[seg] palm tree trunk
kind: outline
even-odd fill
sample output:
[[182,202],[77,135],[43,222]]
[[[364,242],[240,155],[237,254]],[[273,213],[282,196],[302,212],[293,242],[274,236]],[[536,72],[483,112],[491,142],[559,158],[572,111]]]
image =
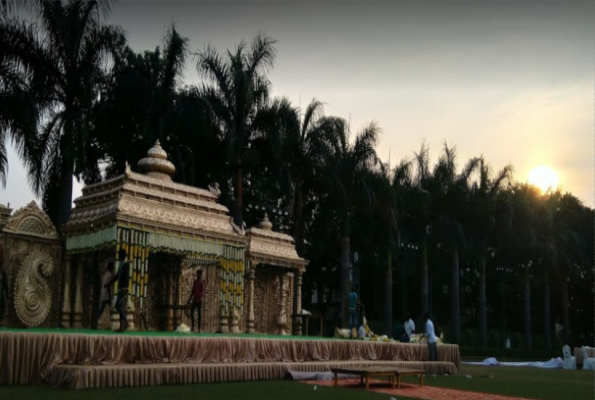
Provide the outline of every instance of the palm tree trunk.
[[569,344],[570,340],[569,316],[568,307],[568,280],[564,275],[562,283],[562,307],[563,327],[563,331],[564,345]]
[[550,297],[549,270],[549,267],[546,262],[544,273],[544,329],[546,345],[547,349],[551,349],[552,345],[551,326],[551,320]]
[[234,188],[233,216],[235,225],[242,229],[243,223],[243,183],[242,164],[241,157],[237,157],[235,161]]
[[458,250],[455,248],[452,253],[452,274],[451,307],[451,330],[453,335],[453,339],[454,343],[458,344],[460,336],[460,308],[459,277],[460,273],[459,268],[459,263]]
[[294,193],[295,198],[294,219],[294,232],[296,246],[296,250],[299,256],[302,257],[304,256],[304,233],[303,210],[303,192],[302,185],[301,181],[297,181]]
[[421,282],[421,309],[422,315],[429,313],[429,272],[428,268],[427,245],[427,239],[425,234],[422,239],[421,250],[421,275],[422,273]]
[[479,313],[480,335],[480,344],[483,348],[487,347],[487,316],[486,281],[486,261],[484,257],[480,257],[478,261],[479,265],[480,272],[479,281]]
[[350,267],[351,269],[350,260],[350,237],[349,216],[345,215],[342,224],[341,247],[341,320],[341,324],[343,329],[349,328],[348,297],[350,290]]
[[387,267],[385,273],[385,296],[384,319],[386,335],[391,339],[393,335],[392,329],[393,313],[393,288],[392,265],[392,256],[390,248],[387,253]]
[[529,269],[528,265],[525,269],[524,299],[524,315],[525,335],[526,345],[528,349],[532,349],[532,333],[531,300],[531,295],[529,275]]
[[73,186],[74,164],[74,159],[63,152],[62,167],[60,172],[59,191],[59,200],[57,224],[57,227],[60,233],[64,224],[68,221],[72,208],[72,194]]

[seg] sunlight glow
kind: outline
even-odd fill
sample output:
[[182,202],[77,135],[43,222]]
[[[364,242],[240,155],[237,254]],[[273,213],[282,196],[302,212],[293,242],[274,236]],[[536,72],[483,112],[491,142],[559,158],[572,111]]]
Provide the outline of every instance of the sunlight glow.
[[559,178],[557,173],[552,169],[546,166],[540,166],[535,168],[529,173],[528,178],[529,183],[537,187],[545,194],[548,190],[554,190],[558,188],[559,182]]

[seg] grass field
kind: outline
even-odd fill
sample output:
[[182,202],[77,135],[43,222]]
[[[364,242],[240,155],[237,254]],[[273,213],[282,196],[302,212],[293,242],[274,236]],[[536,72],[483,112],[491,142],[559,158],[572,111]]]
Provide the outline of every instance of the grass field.
[[[133,388],[87,390],[82,391],[58,390],[41,386],[23,387],[0,387],[0,399],[34,400],[167,400],[171,399],[232,400],[369,400],[388,400],[387,395],[353,389],[321,387],[314,390],[312,386],[289,381],[268,381],[264,382],[245,382],[239,383]],[[545,370],[511,367],[474,367],[464,366],[459,375],[447,377],[439,376],[426,378],[426,385],[455,389],[545,400],[585,400],[594,398],[594,372],[583,371]],[[417,383],[416,378],[406,379],[402,380]],[[397,400],[407,400],[402,395]]]

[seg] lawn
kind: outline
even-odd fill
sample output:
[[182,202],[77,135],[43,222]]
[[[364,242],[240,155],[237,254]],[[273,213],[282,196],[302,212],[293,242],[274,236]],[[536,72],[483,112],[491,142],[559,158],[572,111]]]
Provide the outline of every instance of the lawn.
[[[164,400],[169,399],[236,400],[323,400],[388,400],[387,395],[344,388],[318,387],[315,391],[313,386],[289,381],[269,381],[265,382],[245,382],[239,383],[157,387],[88,390],[81,391],[57,390],[41,386],[21,387],[0,387],[0,398],[5,399],[32,400]],[[547,400],[585,400],[594,398],[594,373],[585,371],[543,370],[511,367],[474,367],[464,366],[459,375],[447,377],[441,376],[426,378],[426,385],[456,389]],[[416,379],[406,379],[402,381],[417,383]],[[398,400],[406,400],[404,396],[399,396]]]

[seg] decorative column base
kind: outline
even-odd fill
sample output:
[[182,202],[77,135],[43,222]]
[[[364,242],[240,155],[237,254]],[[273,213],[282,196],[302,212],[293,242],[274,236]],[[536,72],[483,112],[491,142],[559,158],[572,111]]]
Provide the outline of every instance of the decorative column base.
[[277,334],[280,335],[287,335],[287,317],[284,311],[283,313],[280,313],[277,319]]
[[248,319],[247,324],[246,333],[247,333],[251,334],[255,332],[255,321],[252,319]]
[[301,336],[302,334],[302,318],[297,317],[295,318],[294,319],[293,330],[294,330],[293,334],[296,336]]
[[220,333],[225,333],[223,334],[229,333],[228,320],[228,313],[227,315],[225,306],[221,306],[220,308],[219,323],[220,329],[219,327]]
[[118,312],[115,309],[115,305],[112,305],[112,307],[110,313],[110,329],[113,331],[118,331],[120,328],[120,320]]
[[126,319],[128,326],[127,330],[130,331],[136,331],[137,329],[135,325],[135,308],[134,303],[129,295],[127,301],[126,315]]
[[73,321],[72,328],[79,329],[83,328],[82,327],[82,315],[77,313],[74,313],[73,316]]
[[232,324],[231,331],[232,334],[238,334],[240,333],[239,326],[239,312],[237,308],[238,307],[232,307],[232,309],[230,312],[232,320]]

